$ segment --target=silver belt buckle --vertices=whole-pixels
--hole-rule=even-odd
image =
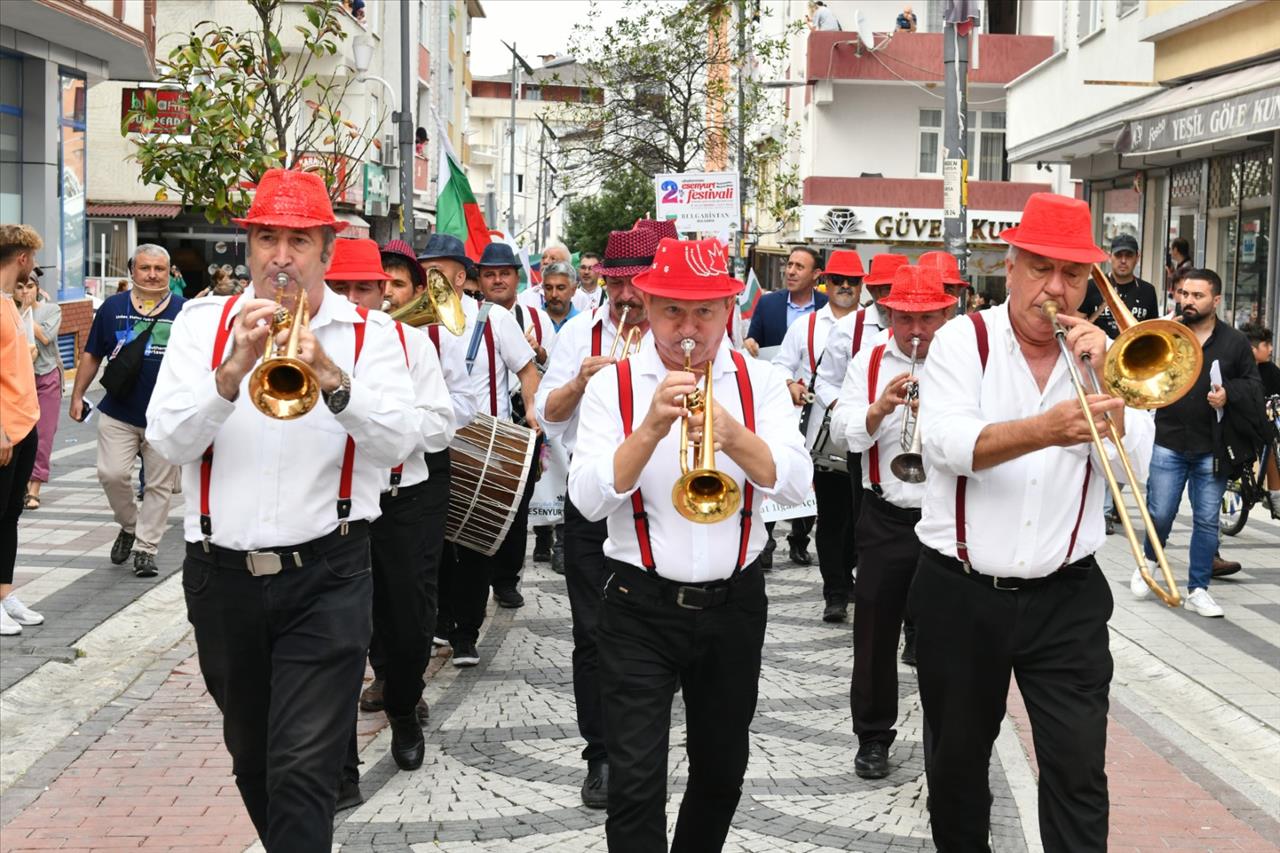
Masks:
[[[1005,591],[1018,591],[1021,587],[1017,585],[1011,586],[1002,586],[1001,581],[1013,579],[996,576],[992,576],[992,584],[994,589]]]
[[[250,574],[256,577],[274,575],[280,573],[284,567],[284,556],[272,551],[251,551],[246,554],[246,567]]]
[[[676,602],[678,606],[686,609],[697,610],[702,610],[706,608],[702,605],[685,601],[685,593],[691,588],[687,586],[682,586],[677,589]]]

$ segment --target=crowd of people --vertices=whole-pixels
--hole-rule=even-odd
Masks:
[[[355,734],[357,707],[387,714],[394,764],[412,772],[425,760],[423,676],[431,654],[476,667],[487,604],[519,609],[532,497],[541,484],[559,509],[534,531],[533,558],[563,575],[571,616],[573,690],[582,748],[582,804],[606,810],[611,851],[666,851],[667,767],[673,693],[683,693],[689,774],[671,849],[708,852],[722,847],[741,793],[757,696],[778,517],[763,516],[764,503],[799,508],[812,496],[817,513],[787,512],[789,560],[819,567],[823,596],[814,618],[854,624],[850,703],[859,778],[887,777],[897,730],[899,660],[916,668],[924,716],[930,817],[938,849],[986,849],[991,803],[987,768],[1013,674],[1027,703],[1040,773],[1040,829],[1047,849],[1105,850],[1108,812],[1105,755],[1111,590],[1093,555],[1122,520],[1100,466],[1123,443],[1163,545],[1185,490],[1194,513],[1185,607],[1206,618],[1225,615],[1208,591],[1213,579],[1241,568],[1218,555],[1218,510],[1227,481],[1276,438],[1262,401],[1280,389],[1266,328],[1235,329],[1218,319],[1222,282],[1214,270],[1179,267],[1174,315],[1200,345],[1204,364],[1189,392],[1153,414],[1108,393],[1074,386],[1129,325],[1114,298],[1139,322],[1161,313],[1130,235],[1097,247],[1087,204],[1054,194],[1032,194],[1018,226],[1005,230],[1008,301],[977,312],[954,257],[793,248],[785,265],[785,289],[762,296],[743,330],[725,247],[714,239],[681,240],[672,223],[644,220],[610,235],[600,256],[552,243],[542,251],[539,282],[521,289],[521,261],[507,243],[492,242],[475,258],[456,237],[433,233],[422,248],[346,238],[317,176],[276,169],[266,174],[244,219],[251,284],[242,292],[223,281],[189,301],[172,287],[173,265],[163,246],[140,244],[130,260],[131,286],[98,309],[71,388],[70,417],[83,421],[99,375],[97,474],[119,529],[109,559],[151,578],[172,499],[185,501],[182,583],[205,682],[221,713],[237,786],[266,850],[329,850],[334,811],[362,802]],[[41,240],[26,226],[2,226],[0,237],[0,336],[0,569],[4,634],[42,621],[11,592],[19,512],[39,507],[63,384],[56,347],[57,305],[40,299],[34,259]],[[511,519],[484,549],[446,534],[458,470],[449,450],[464,427],[502,423],[526,431],[537,463],[513,493]],[[1130,593],[1144,599],[1159,568],[1150,535]],[[1266,475],[1273,511],[1280,511],[1274,444]],[[1089,270],[1104,261],[1110,269],[1105,294]],[[431,323],[411,322],[430,291]]]

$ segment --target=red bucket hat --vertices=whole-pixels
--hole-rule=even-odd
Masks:
[[[342,239],[335,242],[333,255],[325,275],[327,281],[386,281],[392,279],[385,272],[382,266],[380,249],[373,239]]]
[[[958,263],[954,256],[944,251],[930,251],[922,254],[917,261],[917,265],[924,267],[932,267],[938,270],[944,285],[963,285],[968,286],[968,282],[960,276]]]
[[[869,272],[864,279],[864,285],[888,285],[893,283],[895,273],[898,268],[909,264],[909,260],[905,255],[885,253],[873,256]]]
[[[832,252],[823,271],[824,275],[835,275],[860,278],[866,275],[859,253],[853,250],[837,250]]]
[[[297,229],[328,226],[337,231],[343,230],[348,223],[335,218],[326,186],[322,178],[313,173],[278,168],[267,170],[258,183],[254,198],[246,217],[232,220],[242,226],[255,225]]]
[[[1052,193],[1039,192],[1031,195],[1024,207],[1020,225],[1005,229],[999,236],[1009,244],[1054,259],[1082,263],[1095,263],[1106,259],[1108,254],[1094,243],[1092,223],[1088,202]]]
[[[651,267],[636,275],[633,280],[635,287],[654,296],[691,301],[733,296],[742,291],[744,284],[728,275],[728,256],[723,245],[715,238],[688,241],[665,237],[659,244]]]
[[[911,313],[921,313],[939,310],[956,306],[958,300],[944,291],[941,274],[936,267],[926,266],[902,265],[895,271],[891,290],[888,296],[880,300],[880,305],[893,310]]]

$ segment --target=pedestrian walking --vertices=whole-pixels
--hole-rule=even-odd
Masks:
[[[238,789],[267,852],[326,853],[331,849],[337,786],[353,728],[371,633],[372,590],[369,526],[380,515],[379,496],[390,468],[407,458],[418,436],[414,397],[395,328],[382,312],[361,312],[325,288],[324,275],[341,222],[334,217],[324,182],[313,173],[274,169],[263,174],[248,214],[235,222],[246,229],[252,293],[196,300],[180,315],[147,412],[147,439],[168,462],[182,465],[185,488],[183,589],[205,683],[223,715],[223,731]],[[278,380],[259,369],[268,339],[274,336],[277,346],[293,339],[297,357]]]
[[[40,409],[37,451],[24,503],[24,509],[33,510],[40,508],[40,491],[43,484],[48,482],[50,474],[50,456],[59,421],[63,391],[63,370],[57,343],[62,314],[60,305],[42,298],[39,287],[39,279],[34,273],[24,282],[20,281],[15,287],[14,297],[29,340],[33,346],[36,386]]]
[[[24,498],[37,451],[39,410],[31,345],[13,299],[16,284],[29,279],[35,266],[35,255],[44,245],[37,232],[28,225],[0,225],[0,635],[20,635],[24,626],[40,625],[44,620],[42,615],[25,606],[12,591],[16,561],[18,520],[24,508]]]
[[[172,493],[176,485],[177,471],[146,439],[147,411],[163,360],[171,342],[171,330],[185,300],[169,290],[170,259],[167,250],[156,244],[140,244],[128,262],[133,287],[106,299],[95,315],[78,368],[70,402],[70,417],[76,421],[84,418],[85,395],[106,360],[102,376],[103,397],[98,406],[97,473],[119,530],[110,552],[111,563],[121,565],[132,556],[134,576],[141,578],[154,577],[158,571],[156,556],[160,539],[166,529]],[[146,475],[140,505],[132,480],[133,463],[140,454]]]

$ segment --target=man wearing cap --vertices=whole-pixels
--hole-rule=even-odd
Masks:
[[[337,785],[352,728],[371,632],[372,584],[369,562],[369,523],[379,517],[379,494],[389,468],[406,458],[417,439],[419,425],[403,353],[390,320],[378,311],[363,316],[348,302],[327,291],[324,278],[337,231],[346,225],[334,217],[323,180],[313,174],[275,168],[264,173],[247,216],[235,222],[248,230],[247,246],[254,291],[238,296],[195,299],[179,314],[147,413],[147,438],[171,463],[183,465],[186,551],[182,581],[205,684],[224,716],[224,733],[238,788],[266,850],[329,851]],[[282,306],[273,301],[282,274],[285,308],[292,309],[305,292],[310,312],[310,325],[297,326],[298,359],[309,366],[320,393],[314,409],[293,419],[269,418],[251,402],[250,381]],[[280,329],[275,339],[282,344],[294,330]]]
[[[396,322],[395,328],[415,396],[415,415],[418,422],[417,442],[406,459],[386,473],[380,497],[381,516],[370,525],[373,580],[373,631],[370,650],[376,648],[383,689],[383,704],[392,732],[391,754],[400,770],[414,770],[421,766],[425,748],[416,708],[422,698],[423,678],[437,609],[438,561],[427,556],[439,556],[429,537],[432,528],[443,530],[442,516],[429,523],[426,454],[446,451],[456,428],[438,357],[425,332]],[[337,241],[326,277],[330,289],[365,313],[378,310],[384,305],[384,287],[390,277],[384,272],[377,243],[367,239],[346,239]],[[349,785],[359,780],[354,726],[351,732],[346,779]]]
[[[811,453],[823,425],[825,409],[816,406],[811,393],[828,336],[835,323],[856,311],[864,272],[860,256],[853,250],[832,251],[821,278],[827,289],[828,303],[806,319],[790,325],[775,362],[791,377],[788,382],[794,404],[801,410],[801,427]],[[855,556],[853,546],[850,490],[847,470],[833,468],[815,458],[814,490],[817,506],[817,527],[814,535],[823,583],[824,608],[822,618],[828,622],[840,622],[846,619]]]
[[[557,340],[557,346],[537,394],[538,414],[550,441],[559,441],[571,459],[577,443],[580,405],[590,379],[602,369],[616,362],[627,334],[634,328],[640,338],[649,330],[644,301],[632,282],[633,276],[650,268],[661,236],[675,237],[674,225],[668,222],[669,233],[639,228],[611,232],[601,264],[606,295],[603,305],[566,323]],[[567,494],[564,509],[564,572],[571,611],[574,647],[572,658],[575,704],[579,732],[586,744],[581,757],[589,764],[581,793],[583,804],[593,808],[607,807],[609,764],[605,743],[596,631],[602,589],[606,578],[603,547],[608,532],[604,520],[587,521]]]
[[[906,598],[920,555],[920,545],[913,528],[919,520],[924,484],[900,479],[893,461],[904,452],[901,443],[904,417],[918,406],[912,370],[913,355],[924,364],[934,335],[954,314],[956,297],[946,292],[936,267],[907,265],[898,267],[889,296],[882,300],[890,315],[892,334],[875,346],[863,349],[852,361],[837,405],[845,414],[845,440],[850,452],[862,454],[862,502],[856,525],[859,575],[854,591],[854,661],[850,692],[853,729],[860,742],[853,769],[861,778],[880,779],[889,774],[888,751],[896,736],[898,689],[896,652]]]
[[[533,402],[539,378],[534,352],[512,314],[506,308],[487,300],[482,306],[462,292],[468,261],[461,241],[451,235],[434,233],[419,258],[425,269],[438,268],[452,284],[462,303],[466,324],[462,337],[467,343],[466,366],[484,401],[482,410],[500,420],[513,420],[509,375],[516,375],[525,420],[530,428],[539,429]],[[490,558],[463,546],[446,546],[441,571],[441,604],[437,630],[446,632],[453,649],[452,664],[462,668],[480,663],[476,645],[492,579],[516,577],[523,563],[527,534],[527,513],[518,512],[497,552]],[[521,607],[524,599],[513,584],[493,588],[500,607]]]
[[[667,238],[661,241],[650,269],[635,276],[652,330],[631,359],[603,367],[586,389],[581,412],[582,424],[570,470],[569,495],[585,519],[607,521],[605,580],[597,630],[607,752],[610,763],[606,830],[610,851],[667,851],[665,803],[671,708],[675,689],[683,691],[690,775],[671,846],[676,851],[720,851],[740,796],[748,757],[748,730],[755,708],[767,609],[764,582],[757,560],[766,536],[756,516],[764,496],[794,504],[806,495],[813,471],[782,371],[734,351],[725,338],[726,323],[743,285],[729,276],[725,249],[717,240],[683,241]],[[739,490],[740,506],[718,522],[694,523],[673,506],[673,490],[680,476],[680,420],[688,418],[689,442],[714,441],[716,468]],[[685,404],[709,373],[704,394],[713,394],[714,434],[702,434],[702,413],[691,415]]]
[[[1087,394],[1088,414],[1082,409],[1043,305],[1053,299],[1077,368],[1083,353],[1100,366],[1108,343],[1103,330],[1074,315],[1086,293],[1090,265],[1106,256],[1093,242],[1088,203],[1045,192],[1030,196],[1019,224],[1000,235],[1013,246],[1005,262],[1009,296],[1006,303],[946,325],[933,337],[919,385],[920,421],[927,472],[918,535],[923,548],[906,607],[917,629],[918,680],[929,739],[927,768],[933,838],[941,849],[988,850],[989,820],[988,760],[1004,714],[1011,674],[1016,679],[1028,711],[1038,760],[1041,839],[1048,850],[1105,851],[1107,842],[1108,800],[1105,766],[1106,722],[1112,666],[1106,624],[1112,610],[1112,592],[1093,555],[1105,539],[1101,509],[1105,484],[1086,418],[1105,436],[1104,414],[1111,415],[1140,479],[1145,474],[1154,436],[1151,417],[1108,395]]]

